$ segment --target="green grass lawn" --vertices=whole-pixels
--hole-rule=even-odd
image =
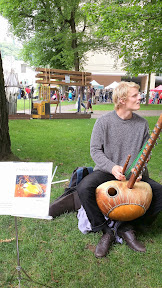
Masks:
[[[31,99],[17,99],[17,111],[25,111],[27,109],[31,109]]]
[[[99,103],[93,105],[93,110],[101,110],[99,111],[103,110],[102,111],[108,110],[106,111],[113,110],[114,110],[114,104],[108,103],[97,104]],[[140,106],[140,110],[162,110],[162,105],[160,104],[150,104],[146,106],[145,104],[141,104]]]
[[[161,223],[162,217],[159,215],[153,226],[147,230],[144,234],[138,232],[138,238],[147,246],[147,252],[143,254],[132,251],[126,245],[115,244],[106,258],[100,259],[96,259],[94,255],[94,250],[101,236],[99,233],[92,233],[84,235],[78,230],[76,213],[69,213],[61,216],[51,221],[38,219],[18,218],[19,249],[20,255],[20,264],[30,276],[30,277],[38,282],[45,283],[44,287],[75,288],[103,288],[107,287],[114,288],[118,287],[129,288],[161,288],[161,253],[162,249],[161,238]],[[57,172],[54,181],[70,178],[72,171],[78,166],[94,166],[89,153],[90,136],[96,119],[77,119],[75,120],[10,120],[9,124],[12,149],[13,153],[23,161],[45,162],[48,161],[53,161],[53,167],[58,166]],[[18,287],[17,271],[13,279],[11,279],[17,265],[16,245],[15,236],[14,217],[10,216],[0,216],[0,225],[1,229],[0,240],[0,262],[1,266],[0,273],[0,287],[4,288],[13,287]],[[148,165],[150,176],[162,184],[162,170],[161,166],[162,152],[162,144],[159,140],[159,144],[152,152],[152,156]],[[51,202],[64,192],[65,187],[68,187],[66,183],[52,185],[51,192]],[[27,287],[34,288],[41,287],[38,284],[21,280],[21,288]],[[151,131],[159,117],[147,117]],[[1,241],[6,239],[10,240],[9,242]]]
[[[109,111],[114,110],[114,104],[112,103],[113,104],[109,103],[96,103],[98,104],[93,104],[92,106],[94,111]],[[145,104],[141,104],[140,110],[161,110],[162,112],[162,105],[160,104],[150,104],[146,106]],[[77,109],[72,109],[72,111],[73,111]],[[82,110],[84,109],[81,106]],[[85,104],[86,106],[86,103]]]
[[[140,110],[162,110],[162,104],[149,104],[146,106],[145,104],[141,104],[140,106]]]

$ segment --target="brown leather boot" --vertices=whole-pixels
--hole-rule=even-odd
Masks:
[[[96,245],[95,255],[97,258],[104,257],[106,256],[112,243],[115,239],[114,235],[111,230],[110,234],[109,232],[108,232],[104,234],[103,235],[100,240],[97,246]]]
[[[128,246],[135,251],[142,252],[146,252],[146,250],[145,246],[136,239],[133,229],[129,227],[128,226],[128,230],[127,227],[120,228],[120,226],[117,233],[119,237],[123,238]]]
[[[49,211],[49,215],[53,217],[54,218],[63,214],[67,212],[68,213],[73,211],[73,212],[78,210],[81,206],[81,203],[78,194],[76,190],[75,190],[70,194],[66,195],[62,195],[58,198],[51,204],[50,203]]]

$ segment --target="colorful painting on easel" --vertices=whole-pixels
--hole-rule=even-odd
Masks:
[[[47,185],[48,180],[48,176],[44,176],[26,175],[17,175],[16,177],[16,181],[15,192],[14,197],[45,197]]]

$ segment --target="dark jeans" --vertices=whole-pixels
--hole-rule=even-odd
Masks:
[[[78,107],[77,112],[80,112],[80,107],[81,109],[80,105],[84,107],[85,110],[86,108],[86,107],[82,101],[80,104],[80,99],[79,97],[78,103]]]
[[[107,227],[107,223],[105,219],[96,202],[95,191],[98,186],[103,183],[108,181],[115,180],[116,180],[114,176],[112,174],[103,172],[98,170],[97,170],[88,175],[78,184],[77,189],[77,190],[81,203],[85,210],[88,218],[91,224],[93,232],[96,232],[102,230],[106,225]],[[145,222],[149,222],[147,221],[150,217],[154,217],[157,214],[162,210],[162,185],[149,178],[145,176],[142,179],[142,181],[149,183],[152,189],[153,194],[153,198],[150,206],[146,213],[141,217],[140,217],[136,220],[130,221],[129,223],[134,225],[140,222],[141,220],[141,223]]]

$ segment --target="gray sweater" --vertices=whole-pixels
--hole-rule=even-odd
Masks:
[[[124,164],[129,154],[131,155],[129,163],[128,168],[137,156],[140,150],[149,137],[149,129],[148,122],[143,118],[134,113],[132,118],[128,120],[124,120],[120,118],[114,110],[100,117],[96,122],[93,129],[91,137],[90,150],[91,156],[96,165],[95,166],[94,170],[99,170],[111,173],[113,166],[118,165],[124,166]]]

